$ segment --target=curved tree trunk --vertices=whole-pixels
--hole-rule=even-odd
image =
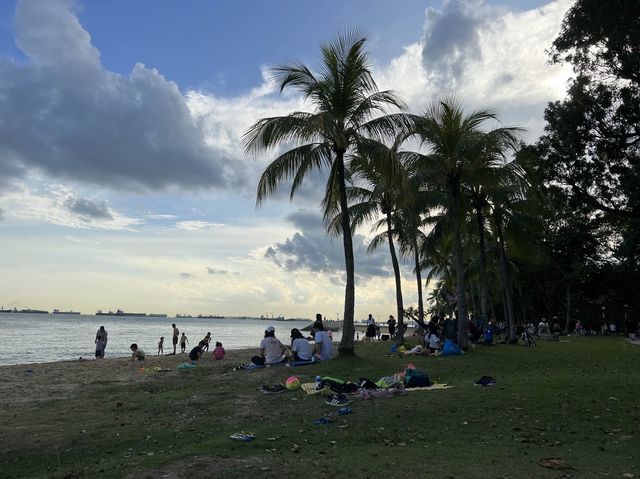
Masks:
[[[337,167],[336,171],[339,184],[340,195],[341,221],[345,261],[346,278],[345,299],[343,318],[342,338],[338,349],[340,354],[345,355],[355,355],[354,342],[354,335],[355,283],[354,278],[355,274],[355,270],[352,237],[350,221],[348,210],[348,204],[345,179],[344,152],[337,152],[336,159]]]
[[[486,255],[484,219],[481,208],[476,208],[476,218],[478,227],[480,260],[480,292],[481,314],[481,320],[483,327],[486,327],[488,323],[488,308],[489,298],[487,272],[487,260]]]
[[[399,346],[403,344],[405,327],[404,322],[404,313],[403,300],[401,286],[401,278],[399,264],[396,253],[393,240],[391,217],[390,211],[387,211],[386,217],[387,225],[387,236],[392,262],[394,273],[396,292],[397,314],[397,329],[396,344]]]

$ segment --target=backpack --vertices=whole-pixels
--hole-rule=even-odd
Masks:
[[[407,368],[405,371],[404,382],[406,388],[423,387],[428,387],[432,385],[432,383],[427,373],[423,372],[422,370],[411,368]]]

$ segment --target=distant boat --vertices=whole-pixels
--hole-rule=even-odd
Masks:
[[[14,308],[13,313],[18,313],[37,314],[49,314],[49,311],[32,309],[26,309],[18,310]]]
[[[176,314],[175,318],[193,318],[193,316],[188,314]]]
[[[79,315],[80,313],[81,312],[69,311],[61,311],[57,309],[54,309],[52,313],[53,314],[60,314],[75,315]]]
[[[201,314],[197,316],[197,318],[206,319],[222,319],[226,318],[224,316],[216,315],[203,315]]]
[[[133,313],[125,312],[122,310],[118,309],[115,314],[115,316],[128,316],[141,317],[145,317],[146,315],[146,313]]]
[[[107,312],[102,312],[102,310],[98,310],[95,315],[98,316],[117,316],[122,317],[124,316],[143,317],[147,316],[146,313],[131,313],[125,312],[122,310],[118,309],[115,313],[111,311]]]
[[[155,313],[149,313],[145,315],[148,317],[155,317],[166,318],[167,316],[167,314]]]
[[[13,311],[14,310],[8,309],[0,308],[0,313],[12,313]]]

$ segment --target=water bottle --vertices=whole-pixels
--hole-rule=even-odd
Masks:
[[[317,375],[315,378],[316,386],[316,390],[321,390],[323,387],[322,383],[322,379],[321,376]]]

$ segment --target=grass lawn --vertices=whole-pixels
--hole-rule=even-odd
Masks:
[[[174,370],[164,373],[141,373],[125,383],[110,381],[107,368],[98,379],[65,399],[44,399],[0,407],[1,428],[0,477],[136,477],[299,477],[312,478],[365,477],[476,478],[640,477],[640,347],[618,338],[567,338],[559,342],[539,342],[537,347],[499,345],[488,347],[478,346],[462,357],[387,357],[389,343],[358,344],[357,357],[339,358],[322,365],[233,372],[231,367],[239,362],[240,353],[215,364],[210,362],[191,370]],[[429,373],[433,381],[454,386],[450,389],[408,393],[402,397],[353,401],[353,415],[337,416],[331,425],[314,425],[312,421],[338,409],[300,390],[265,396],[258,391],[259,385],[279,383],[292,373],[311,383],[316,374],[355,380],[363,376],[375,380],[401,370],[409,361]],[[229,440],[229,435],[239,431],[253,432],[257,440],[245,443]],[[493,375],[498,381],[494,387],[475,387],[473,381],[483,375]],[[153,366],[153,357],[144,365]]]

